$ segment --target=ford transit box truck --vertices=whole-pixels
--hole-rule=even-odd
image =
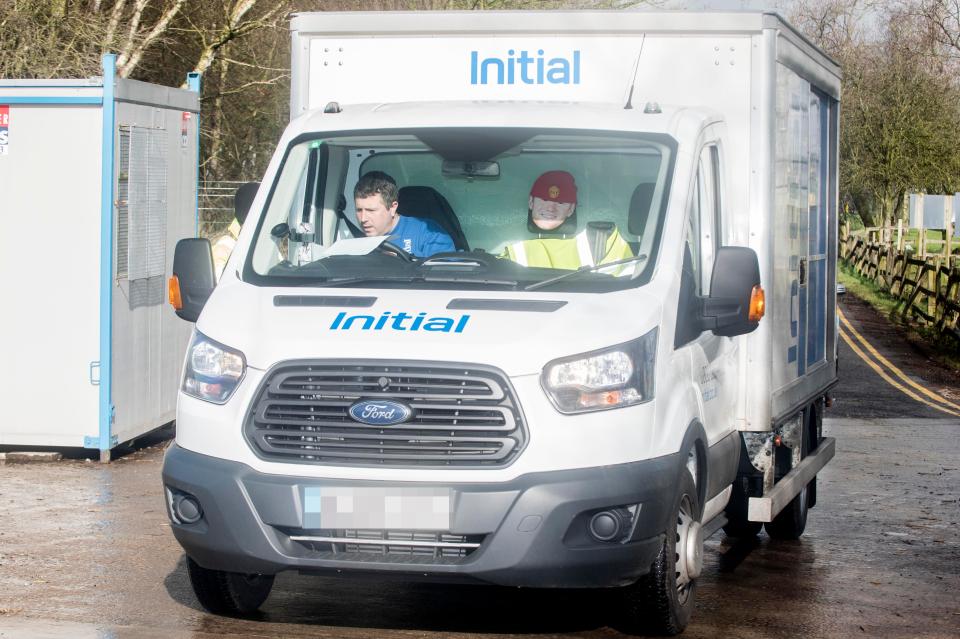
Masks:
[[[173,532],[185,550],[192,587],[207,610],[235,615],[257,610],[281,571],[552,588],[605,588],[621,602],[621,628],[677,634],[689,621],[706,538],[723,527],[729,536],[799,537],[817,497],[815,475],[834,454],[834,441],[820,434],[826,392],[836,380],[837,135],[840,80],[838,66],[775,14],[631,12],[298,13],[292,20],[292,115],[250,208],[236,248],[216,286],[207,240],[187,239],[178,244],[170,293],[181,317],[197,323],[186,357],[178,407],[176,441],[166,454],[162,476]],[[354,192],[361,177],[380,186]]]

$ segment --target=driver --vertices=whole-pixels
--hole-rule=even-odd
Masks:
[[[361,176],[354,189],[354,194],[357,218],[366,236],[389,236],[389,241],[416,257],[428,257],[441,252],[452,252],[456,250],[452,238],[433,221],[398,214],[398,188],[395,180],[389,175],[381,171],[370,171]]]

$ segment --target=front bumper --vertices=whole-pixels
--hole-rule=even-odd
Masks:
[[[633,463],[587,469],[527,474],[506,483],[444,485],[454,494],[450,534],[483,540],[475,551],[457,559],[385,554],[373,551],[342,553],[317,552],[290,538],[312,532],[304,528],[303,490],[315,487],[389,487],[388,482],[362,482],[261,474],[245,465],[202,455],[174,445],[166,452],[162,476],[166,490],[193,495],[202,506],[203,518],[192,524],[170,523],[175,536],[190,557],[206,568],[235,572],[273,574],[287,570],[321,573],[391,574],[416,580],[478,582],[509,586],[587,588],[626,585],[648,571],[661,546],[664,532],[669,527],[678,476],[684,467],[678,454]],[[622,541],[600,542],[587,533],[591,515],[606,508],[641,504],[630,533]],[[426,482],[402,486],[437,487]]]

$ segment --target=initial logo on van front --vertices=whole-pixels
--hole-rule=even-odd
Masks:
[[[371,425],[392,425],[407,421],[412,414],[412,409],[404,404],[390,400],[362,400],[349,407],[349,414],[356,421]]]

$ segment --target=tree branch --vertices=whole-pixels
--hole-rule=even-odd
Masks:
[[[119,69],[120,76],[126,78],[135,70],[145,52],[158,38],[164,34],[170,23],[180,11],[186,0],[175,0],[174,4],[167,9],[149,33],[145,36]]]
[[[118,27],[126,5],[126,0],[115,0],[105,34],[103,48],[104,51],[112,49]]]

